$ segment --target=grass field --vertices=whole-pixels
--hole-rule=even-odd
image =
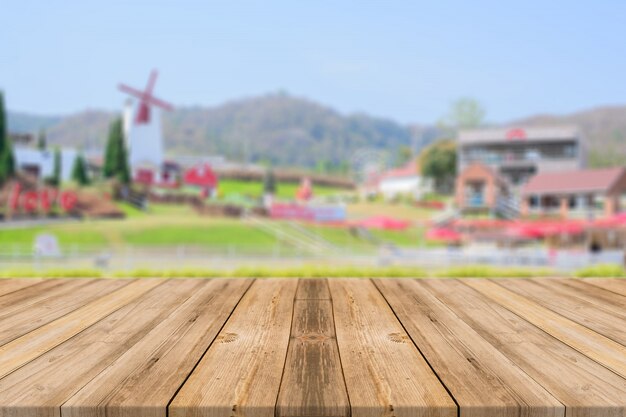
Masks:
[[[146,212],[124,204],[119,205],[126,214],[126,220],[98,220],[55,224],[28,228],[4,229],[0,231],[0,247],[7,249],[30,250],[37,235],[44,232],[54,234],[63,247],[73,246],[85,249],[94,249],[127,245],[144,246],[176,246],[181,245],[200,246],[209,248],[224,247],[234,247],[241,250],[270,250],[281,242],[276,236],[249,225],[238,219],[198,216],[189,206],[151,204]],[[354,235],[346,228],[304,224],[302,227],[339,247],[360,251],[372,249],[372,244]],[[428,244],[424,241],[424,229],[420,227],[412,227],[404,231],[392,231],[372,230],[371,233],[376,239],[402,246],[420,246]],[[408,215],[412,213],[419,218],[424,218],[425,210],[406,206],[388,206]],[[382,209],[380,203],[375,205],[375,209]],[[279,228],[282,222],[277,222]]]
[[[262,196],[263,192],[263,182],[232,180],[234,179],[221,179],[219,183],[218,192],[219,196],[226,196],[234,194],[238,194],[258,198]],[[300,184],[281,182],[277,182],[276,187],[276,196],[281,199],[293,199]],[[344,191],[336,188],[324,186],[316,185],[312,189],[314,196],[324,196]]]

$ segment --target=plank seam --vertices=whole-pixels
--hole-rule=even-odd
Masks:
[[[200,355],[197,361],[188,374],[180,384],[166,405],[165,410],[165,416],[169,417],[170,410],[170,406],[180,391],[189,379],[215,342],[215,341],[222,331],[232,316],[234,312],[237,308],[256,280],[257,279],[252,279],[246,289],[242,293],[230,312],[227,317],[222,324],[215,334],[215,336],[211,342],[207,347],[204,352]]]
[[[63,406],[85,387],[100,375],[105,372],[120,358],[130,349],[134,346],[139,343],[157,327],[158,327],[159,323],[157,323],[152,327],[139,339],[133,345],[128,347],[127,349],[114,359],[105,367],[91,378],[87,382],[66,398],[64,402],[61,405],[61,417],[63,417]],[[194,296],[192,291],[189,296],[177,306],[170,311],[162,318],[161,322],[166,320],[174,314],[180,309],[184,307],[187,302]],[[153,349],[150,354],[159,349],[164,341],[163,339],[160,344]],[[124,378],[123,383],[133,373],[129,371],[129,375]],[[97,404],[100,405],[108,399],[104,398]],[[133,371],[138,368],[136,366]],[[160,287],[158,286],[154,288]]]
[[[517,291],[508,288],[500,284],[498,280],[494,280],[494,283],[506,291],[510,291],[516,295],[522,297],[528,301],[548,310],[566,320],[580,326],[585,328],[601,337],[603,337],[612,341],[619,345],[626,347],[626,345],[623,343],[614,339],[610,336],[608,336],[593,329],[582,323],[569,318],[558,312],[544,303],[536,301],[522,294]],[[590,303],[583,299],[576,297],[578,299],[593,305],[594,304]],[[525,281],[534,282],[529,279],[524,279]],[[601,310],[609,314],[612,313],[605,310]],[[568,345],[569,346],[578,351],[579,350],[572,346]],[[584,356],[588,356],[581,352]],[[626,377],[622,376],[621,377],[626,379]],[[534,285],[540,285],[539,283]],[[544,329],[543,331],[547,333]],[[542,287],[547,288],[545,287],[541,285]],[[563,342],[561,343],[568,344]],[[507,307],[501,306],[505,308]]]
[[[43,323],[36,327],[23,334],[15,336],[15,337],[3,343],[0,346],[1,347],[12,342],[13,341],[30,333],[37,330],[41,327],[45,326],[68,315],[103,296],[109,295],[113,292],[121,289],[133,282],[135,280],[131,280],[126,283],[118,288],[115,288],[108,292],[103,294],[99,297],[85,303],[86,304],[78,305],[73,309],[51,321]],[[48,300],[48,297],[41,301]],[[89,285],[86,284],[80,287]],[[98,280],[94,280],[94,282]]]
[[[281,376],[279,384],[279,388],[277,391],[276,398],[274,402],[274,417],[279,417],[277,412],[278,408],[278,401],[283,384],[287,361],[287,357],[289,356],[290,347],[292,346],[293,339],[292,335],[293,327],[293,323],[295,312],[295,303],[297,299],[298,294],[298,290],[301,284],[301,280],[298,278],[298,284],[296,288],[292,302],[292,314],[290,319],[289,336],[287,347],[285,351],[285,357],[283,363]]]
[[[479,291],[464,283],[463,280],[457,280],[480,296],[492,302],[497,304],[502,308],[508,311],[530,325],[549,336],[551,338],[564,345],[569,347],[598,365],[608,370],[622,379],[626,379],[625,377],[610,368],[590,357],[575,347],[565,342],[538,326],[531,322],[523,316],[511,310],[498,302],[483,294]],[[534,380],[559,401],[562,402],[549,389],[542,385],[539,381],[535,380],[532,376],[527,374],[530,378]],[[569,415],[567,406],[563,404],[566,412],[565,415]],[[517,364],[513,359],[509,358],[513,362]],[[503,286],[502,288],[506,290]]]
[[[597,285],[597,283],[593,283],[594,278],[586,278],[579,280],[584,283],[611,293],[619,295],[623,297],[626,297],[625,293],[618,292],[603,286]],[[612,280],[619,280],[624,278],[612,278]]]
[[[400,319],[397,314],[393,307],[387,298],[381,290],[374,279],[370,278],[370,280],[373,284],[376,289],[383,298],[392,312],[392,313],[402,328],[404,332],[411,341],[417,350],[420,355],[431,370],[439,382],[446,391],[456,406],[457,413],[457,417],[460,417],[461,408],[458,402],[441,378],[434,368],[425,356],[420,348],[407,330],[405,326]]]
[[[476,335],[479,338],[492,347],[512,363],[518,371],[526,376],[544,390],[556,401],[563,407],[564,416],[568,415],[566,405],[550,390],[526,371],[521,365],[492,343],[471,324],[465,320],[450,307],[446,301],[441,299],[435,291],[427,286],[422,288],[443,304],[443,306],[455,316],[459,320],[470,328]],[[499,305],[505,310],[516,316],[520,317],[522,321],[526,322],[531,326],[536,328],[538,327],[529,322],[515,313],[474,289],[466,285],[462,281],[465,279],[454,279],[454,281],[462,283],[465,287],[469,287],[472,291],[476,292],[479,297],[483,298],[487,301],[493,302]]]
[[[337,332],[335,320],[335,312],[333,300],[332,295],[328,281],[329,278],[325,278],[325,282],[328,289],[329,296],[331,308],[333,329],[335,336],[335,342],[337,345],[337,353],[343,382],[346,395],[346,398],[348,402],[348,417],[352,417],[352,406],[349,392],[347,386],[343,364],[341,356],[341,351],[339,348],[339,342],[336,336]]]
[[[97,321],[74,334],[70,337],[64,340],[58,344],[43,352],[38,356],[27,362],[17,367],[5,375],[0,379],[4,379],[28,364],[54,349],[73,339],[102,321],[119,310],[136,300],[132,300],[127,304],[122,305],[106,314]],[[164,280],[163,282],[146,292],[139,296],[137,299],[140,298],[153,291],[168,280]],[[76,310],[71,311],[53,321],[46,324],[44,326],[54,322],[61,319],[66,316],[76,311]],[[129,285],[137,280],[132,280],[126,285]],[[19,337],[22,337],[31,333],[31,331]],[[114,290],[116,291],[121,289],[125,287],[124,285],[118,289]],[[112,293],[106,294],[108,295]]]

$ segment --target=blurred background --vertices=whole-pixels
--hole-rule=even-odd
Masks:
[[[2,6],[0,71],[0,274],[8,276],[31,271],[101,271],[108,273],[135,271],[257,271],[335,267],[363,273],[381,268],[405,268],[426,273],[454,268],[461,274],[486,273],[480,267],[498,268],[499,274],[526,269],[538,274],[583,274],[592,268],[623,274],[626,229],[626,83],[622,82],[626,64],[622,51],[626,3],[602,0],[592,6],[567,2],[409,2],[244,2],[146,1],[102,3],[22,1]]]

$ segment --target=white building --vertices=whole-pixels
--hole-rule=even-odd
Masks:
[[[421,198],[424,194],[432,191],[432,185],[430,180],[422,176],[418,164],[413,160],[400,168],[390,170],[382,174],[378,179],[378,183],[377,187],[378,191],[387,200],[400,196],[413,196],[416,200]]]
[[[14,149],[15,160],[17,169],[33,174],[39,178],[44,179],[53,175],[54,167],[54,155],[55,151],[51,149],[43,150],[27,147],[20,147],[16,146]],[[61,148],[61,181],[68,181],[71,177],[71,173],[74,162],[78,152],[72,148]]]

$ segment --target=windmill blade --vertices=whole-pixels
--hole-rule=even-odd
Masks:
[[[158,76],[158,71],[154,68],[151,72],[145,91],[145,95],[147,96],[151,96]]]
[[[142,101],[150,105],[157,106],[167,111],[173,111],[174,107],[171,104],[164,101],[153,96],[149,96],[147,97],[142,97]]]
[[[145,94],[141,91],[129,86],[120,83],[119,85],[118,83],[118,89],[121,91],[126,93],[139,99],[143,99],[144,95]]]

